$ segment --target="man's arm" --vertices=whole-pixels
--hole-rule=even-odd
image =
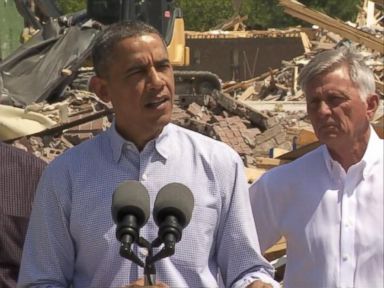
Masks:
[[[24,247],[18,283],[19,287],[68,287],[72,281],[74,261],[75,256],[74,247],[69,231],[69,213],[70,209],[69,186],[69,177],[62,168],[59,173],[50,167],[45,172],[42,177],[37,190],[31,216]]]
[[[274,268],[261,256],[256,231],[253,219],[249,200],[248,187],[242,162],[240,157],[236,156],[228,162],[232,162],[232,165],[226,165],[230,171],[220,170],[223,174],[218,176],[222,183],[221,188],[224,194],[222,209],[219,227],[217,237],[217,259],[224,282],[227,287],[246,287],[258,279],[267,283],[273,283],[275,288],[280,286],[273,279]],[[257,285],[262,285],[256,282],[249,287],[259,287]]]
[[[276,214],[273,208],[272,192],[268,191],[269,171],[257,181],[253,183],[249,189],[251,207],[258,236],[261,251],[264,252],[278,241],[282,236],[281,232],[278,226]]]
[[[15,287],[19,271],[22,250],[31,210],[31,205],[42,170],[46,167],[46,163],[33,155],[24,151],[4,143],[0,142],[0,157],[1,161],[0,174],[0,251],[0,287]]]

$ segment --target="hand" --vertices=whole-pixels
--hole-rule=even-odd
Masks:
[[[144,278],[140,278],[134,282],[122,288],[141,288],[145,287],[150,288],[152,287],[157,288],[170,288],[167,285],[161,282],[156,282],[156,284],[151,286],[145,286],[144,283]]]
[[[249,288],[272,288],[274,287],[270,284],[265,283],[260,280],[257,280],[253,282],[246,287]]]

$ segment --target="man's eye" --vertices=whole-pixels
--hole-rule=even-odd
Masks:
[[[340,96],[332,96],[328,98],[327,101],[328,102],[330,106],[336,106],[344,102],[345,100],[345,98]]]
[[[159,71],[164,71],[170,68],[170,66],[167,62],[166,64],[161,64],[156,66],[156,69]]]
[[[309,100],[308,103],[309,107],[314,108],[318,106],[319,106],[320,100],[316,99],[311,99],[313,100]]]
[[[126,74],[126,78],[136,75],[139,75],[145,72],[145,70],[143,69],[135,69],[130,71]]]

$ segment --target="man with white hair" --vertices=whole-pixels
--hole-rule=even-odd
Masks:
[[[291,163],[272,169],[251,186],[250,191],[251,203],[262,252],[284,236],[287,242],[287,262],[284,283],[285,288],[296,287],[382,287],[384,280],[384,271],[383,260],[384,256],[383,173],[383,143],[369,124],[379,104],[379,99],[375,91],[375,82],[373,73],[364,63],[361,55],[350,49],[344,47],[323,52],[314,57],[302,70],[298,81],[306,97],[308,115],[318,138],[323,145]]]

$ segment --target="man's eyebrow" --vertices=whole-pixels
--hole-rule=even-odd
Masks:
[[[126,68],[123,73],[126,75],[129,75],[138,71],[141,71],[147,69],[148,65],[143,63],[137,63],[133,64],[133,65]]]
[[[170,64],[170,60],[166,58],[161,60],[155,61],[155,65],[159,65]]]

